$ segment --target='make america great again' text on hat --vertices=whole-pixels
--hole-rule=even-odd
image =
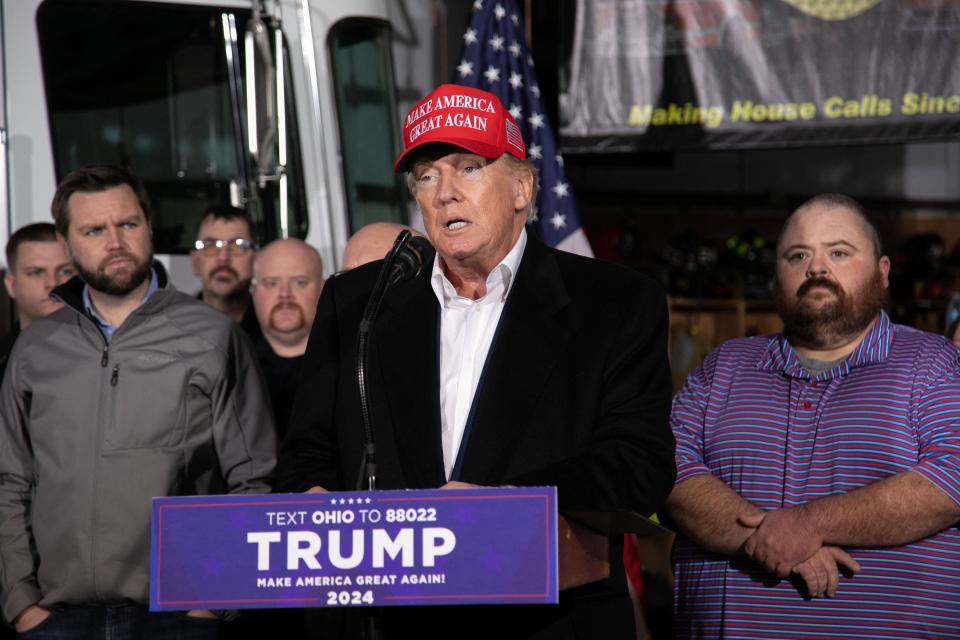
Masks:
[[[496,96],[484,90],[444,83],[412,108],[403,122],[403,138],[404,150],[394,163],[395,172],[407,171],[415,149],[431,143],[444,143],[459,147],[488,159],[497,159],[504,153],[509,153],[522,160],[526,157],[523,139],[514,119],[504,108]]]

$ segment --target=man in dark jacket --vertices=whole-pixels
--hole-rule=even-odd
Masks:
[[[269,491],[276,444],[268,404],[247,338],[230,319],[190,296],[175,291],[161,266],[153,262],[149,206],[140,181],[126,169],[105,166],[80,169],[68,175],[58,188],[52,207],[58,233],[63,237],[79,275],[53,291],[66,306],[24,330],[12,352],[0,394],[0,572],[0,602],[5,619],[35,638],[131,637],[148,639],[174,637],[217,638],[220,624],[208,611],[188,615],[148,613],[151,498],[155,496]]]
[[[492,93],[446,84],[420,102],[405,120],[403,152],[395,169],[409,172],[408,184],[423,214],[427,234],[434,247],[418,276],[388,291],[371,338],[370,380],[380,488],[463,488],[475,485],[556,485],[560,511],[631,510],[649,514],[660,506],[674,482],[673,441],[668,424],[671,385],[666,353],[667,316],[664,296],[651,280],[623,268],[547,248],[524,230],[534,200],[536,177],[512,118]],[[283,444],[277,473],[280,490],[353,490],[364,436],[354,369],[356,329],[380,267],[378,261],[327,281],[307,349],[290,431]],[[382,637],[627,638],[636,633],[620,560],[622,546],[615,537],[610,540],[610,577],[562,592],[559,606],[392,608],[381,613]],[[360,632],[349,613],[338,633],[351,638]]]
[[[274,241],[258,252],[254,266],[251,290],[253,304],[261,332],[254,340],[258,360],[266,380],[273,409],[279,440],[286,434],[303,357],[316,311],[317,302],[324,284],[322,261],[319,253],[300,239],[287,238]]]

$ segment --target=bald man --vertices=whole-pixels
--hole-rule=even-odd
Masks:
[[[300,366],[316,311],[317,302],[324,282],[321,258],[315,249],[298,239],[280,239],[269,244],[258,253],[254,262],[251,290],[253,304],[262,335],[255,340],[259,361],[266,378],[274,412],[279,438],[285,434]]]
[[[422,235],[418,232],[407,226],[395,223],[378,222],[366,225],[356,232],[349,240],[344,250],[341,270],[347,271],[367,263],[383,259],[392,247],[397,236],[402,230],[408,230],[415,235]]]

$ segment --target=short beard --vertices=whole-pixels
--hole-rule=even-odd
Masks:
[[[825,278],[811,278],[806,280],[792,296],[783,290],[778,279],[774,283],[774,301],[784,325],[784,333],[792,345],[818,349],[829,349],[847,343],[865,330],[879,314],[886,300],[887,293],[879,269],[861,288],[850,295],[834,282]],[[828,289],[836,296],[835,301],[824,303],[815,309],[810,307],[804,299],[804,295],[816,285]]]
[[[151,274],[153,258],[152,251],[144,262],[138,263],[133,255],[125,252],[111,255],[94,271],[88,270],[81,264],[74,259],[74,265],[83,281],[94,290],[113,296],[125,296],[141,285]],[[118,273],[112,276],[108,276],[105,271],[105,263],[118,257],[125,257],[130,259],[133,264],[132,271]]]

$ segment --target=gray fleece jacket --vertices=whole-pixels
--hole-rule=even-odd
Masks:
[[[148,602],[151,497],[176,495],[268,492],[275,462],[275,433],[263,381],[247,337],[224,315],[169,285],[163,267],[155,265],[161,287],[118,328],[108,346],[95,322],[84,313],[81,295],[83,284],[77,277],[54,290],[67,306],[23,330],[14,346],[0,392],[0,605],[7,621],[34,602],[43,605]]]

